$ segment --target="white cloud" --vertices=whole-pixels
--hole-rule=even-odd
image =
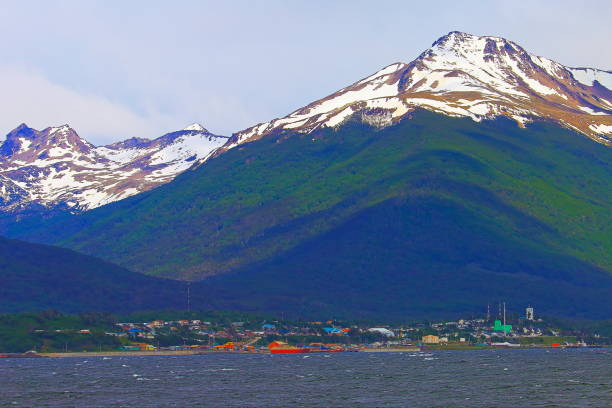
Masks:
[[[162,134],[161,129],[168,129],[168,124],[173,122],[172,119],[160,114],[155,114],[145,117],[137,114],[126,107],[99,96],[77,92],[52,82],[36,71],[0,65],[0,129],[5,135],[23,121],[33,128],[40,129],[67,123],[86,139],[95,144],[104,144],[123,138],[135,136],[152,137]]]

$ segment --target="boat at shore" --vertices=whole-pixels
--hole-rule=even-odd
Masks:
[[[269,351],[274,354],[293,353],[334,353],[352,351],[352,352],[359,351],[359,348],[351,347],[353,348],[347,348],[341,345],[335,344],[312,343],[300,346],[293,346],[281,341],[274,341],[268,345]]]
[[[278,341],[274,341],[268,345],[270,353],[275,354],[282,354],[305,353],[310,353],[311,349],[307,347],[299,347],[290,345],[284,342]]]

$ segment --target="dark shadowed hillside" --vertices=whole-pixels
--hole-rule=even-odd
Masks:
[[[517,312],[529,304],[545,314],[589,318],[606,318],[612,315],[612,277],[604,271],[570,257],[538,250],[503,236],[483,222],[478,222],[478,216],[448,200],[429,197],[403,197],[391,199],[359,213],[335,229],[272,260],[244,268],[236,273],[222,275],[203,281],[209,299],[213,299],[219,308],[270,311],[282,310],[299,315],[317,315],[343,317],[375,317],[402,318],[482,316],[488,305],[504,300]]]
[[[151,277],[133,272],[93,257],[80,254],[66,249],[11,240],[0,237],[0,313],[55,309],[67,312],[100,311],[121,313],[130,311],[185,307],[185,283]]]

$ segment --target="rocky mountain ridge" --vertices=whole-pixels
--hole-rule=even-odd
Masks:
[[[6,139],[0,146],[0,211],[7,213],[17,213],[38,208],[42,210],[59,209],[75,213],[87,210],[143,192],[169,181],[198,161],[206,158],[209,154],[227,141],[227,137],[212,134],[199,124],[195,124],[152,140],[140,138],[134,138],[104,146],[97,147],[83,139],[69,126],[50,127],[40,131],[21,124],[7,135]]]
[[[357,113],[364,122],[382,127],[395,123],[419,107],[451,116],[468,117],[476,121],[502,116],[510,117],[523,127],[535,119],[550,120],[564,127],[573,129],[603,144],[612,145],[612,72],[589,68],[569,68],[549,59],[531,54],[515,43],[499,37],[479,36],[458,32],[451,32],[436,41],[416,59],[410,63],[398,62],[390,65],[370,76],[293,112],[287,116],[258,124],[235,134],[221,151],[278,131],[310,132],[324,126],[335,127]]]

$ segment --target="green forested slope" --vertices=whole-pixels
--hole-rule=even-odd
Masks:
[[[355,120],[336,130],[324,129],[311,134],[278,134],[235,148],[157,189],[65,220],[53,221],[43,228],[12,230],[16,236],[55,243],[101,257],[137,271],[160,276],[195,279],[233,271],[233,277],[215,279],[216,293],[241,286],[231,282],[238,276],[253,276],[262,292],[277,285],[280,295],[301,287],[296,278],[309,280],[305,270],[318,274],[315,280],[334,282],[335,276],[354,282],[354,297],[366,296],[373,281],[383,290],[399,291],[411,285],[421,287],[421,296],[440,294],[442,308],[454,301],[472,305],[483,300],[470,297],[488,290],[497,297],[500,283],[519,291],[528,286],[534,290],[525,300],[541,295],[552,279],[562,283],[564,299],[590,286],[596,298],[586,309],[601,303],[601,288],[609,288],[612,247],[611,223],[612,179],[609,149],[571,131],[547,123],[535,123],[522,130],[512,121],[502,119],[478,123],[421,111],[396,125],[378,131]],[[335,294],[343,285],[329,285],[322,289]],[[433,276],[446,283],[439,287],[425,277]],[[229,291],[224,302],[234,297]]]

